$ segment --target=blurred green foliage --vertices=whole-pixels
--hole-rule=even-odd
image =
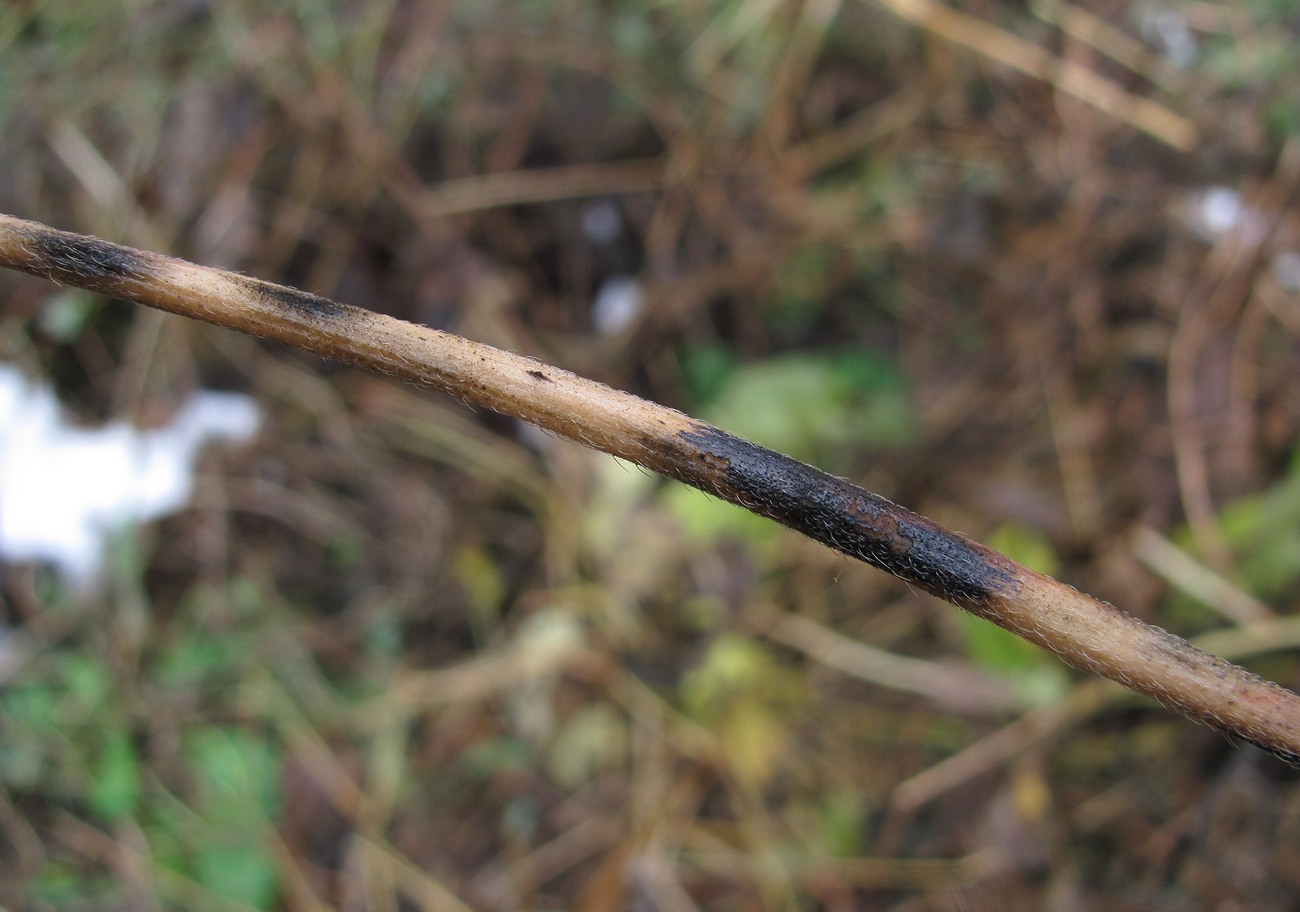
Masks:
[[[1244,588],[1262,599],[1285,603],[1295,597],[1300,588],[1300,450],[1296,450],[1287,477],[1266,491],[1237,500],[1220,510],[1219,523],[1222,534],[1237,558]]]
[[[896,362],[867,352],[824,352],[782,355],[734,368],[711,401],[703,403],[703,417],[725,430],[806,462],[814,462],[832,472],[849,469],[847,455],[862,449],[877,450],[901,447],[915,440],[915,416]]]
[[[265,737],[246,729],[205,725],[197,727],[186,739],[185,753],[197,792],[192,808],[203,821],[198,840],[184,854],[178,853],[179,866],[215,895],[242,902],[259,909],[270,908],[278,890],[278,875],[267,844],[280,804],[278,786],[280,771],[279,751]]]
[[[1262,492],[1237,499],[1220,508],[1216,521],[1218,532],[1230,550],[1234,569],[1231,580],[1245,592],[1267,604],[1283,606],[1293,603],[1300,592],[1300,453],[1299,449],[1292,459],[1289,471],[1282,480]],[[1223,614],[1199,598],[1175,587],[1165,599],[1161,614],[1172,629],[1192,632],[1220,626]],[[1193,555],[1198,555],[1197,539],[1190,528],[1184,527],[1175,531],[1172,537],[1177,546]]]
[[[54,646],[30,663],[22,679],[0,689],[0,784],[36,799],[85,810],[111,829],[124,825],[138,834],[165,896],[197,895],[239,903],[241,908],[272,909],[278,893],[279,876],[267,844],[280,811],[280,753],[273,738],[254,729],[193,716],[180,725],[179,753],[168,761],[159,754],[157,725],[176,705],[203,695],[220,697],[206,704],[214,708],[230,699],[228,691],[258,649],[236,631],[217,637],[205,625],[201,611],[188,612],[169,636],[159,636],[143,668],[131,670],[106,661],[92,631]],[[118,888],[111,882],[70,873],[66,863],[54,858],[31,879],[28,900],[59,906],[62,895],[111,902]],[[211,593],[192,604],[236,606],[257,594],[247,581],[233,581],[229,592]],[[250,634],[266,620],[251,617]]]
[[[781,666],[766,647],[754,640],[737,634],[722,634],[714,640],[697,666],[683,678],[680,688],[680,699],[689,715],[716,736],[718,746],[728,766],[746,786],[760,788],[769,782],[792,734],[793,710],[803,703],[806,696],[801,678],[792,670]]]

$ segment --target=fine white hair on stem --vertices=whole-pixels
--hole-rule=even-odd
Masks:
[[[512,416],[661,473],[774,520],[885,571],[1050,650],[1075,667],[1101,674],[1187,715],[1264,748],[1289,761],[1300,762],[1300,697],[1086,594],[1034,571],[848,482],[666,408],[533,359],[282,286],[0,215],[0,265],[288,344],[449,393],[467,403]]]

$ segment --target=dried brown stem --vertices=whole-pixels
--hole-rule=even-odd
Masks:
[[[466,402],[518,418],[654,470],[774,520],[885,571],[1056,653],[1073,666],[1099,673],[1178,711],[1300,763],[1300,697],[1053,579],[1024,568],[1009,559],[848,482],[668,409],[532,359],[292,289],[0,215],[0,265],[235,329],[442,390]]]

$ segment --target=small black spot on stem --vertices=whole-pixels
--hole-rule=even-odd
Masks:
[[[853,556],[941,597],[973,609],[1015,583],[1011,564],[999,555],[881,497],[813,467],[703,424],[697,430],[680,432],[679,437],[697,449],[709,478],[681,478],[762,514],[846,554]]]
[[[540,381],[547,382],[554,382],[542,372],[537,370],[527,370],[528,375]]]

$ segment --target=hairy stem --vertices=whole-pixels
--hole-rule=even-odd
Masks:
[[[679,413],[532,359],[282,286],[0,215],[0,265],[288,344],[449,393],[465,402],[515,417],[661,473],[774,520],[889,573],[1053,651],[1074,666],[1106,676],[1183,713],[1264,748],[1292,762],[1300,762],[1300,697],[1060,582],[1040,574],[857,486]]]

